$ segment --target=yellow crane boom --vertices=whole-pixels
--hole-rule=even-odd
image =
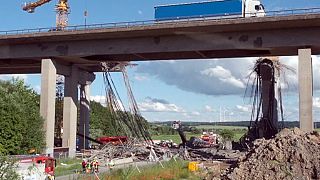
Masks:
[[[58,30],[64,29],[68,24],[68,18],[69,10],[70,8],[68,4],[68,0],[59,0],[59,1],[55,8],[57,14],[56,15],[56,25]],[[38,0],[38,1],[30,3],[26,3],[23,7],[22,9],[27,12],[32,13],[34,12],[36,8],[44,4],[48,3],[53,0]]]
[[[35,11],[35,7],[36,8],[51,1],[52,0],[38,0],[38,1],[30,3],[25,3],[24,7],[23,5],[23,10],[28,12],[29,13],[33,13]]]

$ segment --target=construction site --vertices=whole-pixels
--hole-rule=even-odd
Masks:
[[[10,179],[8,168],[16,169],[17,176],[13,179],[59,179],[202,179],[215,180],[280,179],[315,180],[320,179],[320,131],[313,115],[316,106],[314,93],[317,89],[314,85],[315,80],[312,60],[320,53],[320,42],[314,38],[320,33],[320,8],[315,8],[268,12],[263,1],[255,0],[229,0],[190,2],[154,6],[154,17],[153,21],[143,21],[87,25],[88,11],[87,6],[83,11],[84,25],[71,26],[69,22],[72,6],[68,0],[40,0],[32,2],[24,3],[21,10],[31,14],[35,13],[44,6],[54,3],[56,19],[54,27],[46,28],[5,31],[0,31],[0,74],[41,74],[41,87],[38,93],[29,89],[27,93],[34,93],[36,109],[43,120],[41,133],[34,131],[35,136],[42,133],[44,144],[30,147],[22,143],[23,150],[4,150],[18,145],[6,145],[6,139],[15,139],[7,134],[5,127],[16,122],[1,124],[0,145],[0,161],[0,179]],[[221,58],[242,58],[249,57],[254,59],[246,71],[244,80],[233,77],[231,72],[218,65],[210,71],[201,71],[201,75],[216,76],[224,84],[228,81],[237,82],[241,92],[250,103],[245,110],[247,119],[231,118],[234,113],[229,113],[229,121],[225,121],[227,110],[220,107],[219,120],[212,122],[212,114],[219,112],[206,105],[207,110],[211,115],[206,117],[205,111],[193,112],[193,115],[202,113],[204,121],[199,120],[189,121],[183,119],[187,111],[161,99],[153,99],[147,95],[154,92],[144,92],[143,88],[137,90],[132,69],[139,67],[141,62],[164,61],[172,66],[178,65],[171,61],[200,60],[209,60],[211,64]],[[290,108],[286,104],[288,90],[285,85],[292,83],[285,78],[289,72],[297,75],[298,92],[294,95],[298,100],[297,119],[290,119],[285,115]],[[19,81],[3,81],[0,77],[0,94],[4,96],[0,101],[2,122],[14,120],[17,115],[7,116],[6,112],[20,113],[3,102],[9,101],[13,90],[8,84],[17,82],[20,91]],[[176,114],[175,119],[163,118],[157,121],[150,121],[144,114],[151,113],[159,113],[156,108],[168,113],[167,107],[173,108],[172,112]],[[298,69],[288,66],[280,60],[284,56],[298,56]],[[91,85],[99,80],[103,101],[94,101],[90,92],[97,91]],[[141,102],[141,98],[136,98],[135,91],[140,91],[151,102],[158,100],[153,110]],[[178,87],[168,73],[169,85]],[[218,87],[216,91],[221,91],[224,96],[224,87]],[[21,127],[32,123],[32,118]],[[213,94],[206,91],[206,98]],[[170,92],[162,89],[159,84],[159,91]],[[179,79],[183,84],[189,81]],[[30,110],[30,116],[34,116],[34,112]],[[182,86],[181,90],[185,90],[187,86]],[[176,66],[176,71],[183,71]],[[239,110],[237,118],[242,115]]]

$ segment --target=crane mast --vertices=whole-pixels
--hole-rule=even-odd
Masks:
[[[65,28],[68,24],[68,18],[69,10],[70,8],[68,4],[68,0],[59,0],[58,3],[55,8],[56,12],[56,24],[57,30],[61,30]],[[23,7],[22,9],[25,11],[27,11],[29,13],[34,13],[35,9],[38,7],[43,5],[44,4],[48,3],[53,0],[38,0],[38,1],[30,3],[26,3]]]
[[[68,20],[69,8],[70,8],[68,4],[68,0],[59,0],[58,4],[56,6],[56,25],[58,29],[58,30],[63,29],[67,26],[68,26]]]

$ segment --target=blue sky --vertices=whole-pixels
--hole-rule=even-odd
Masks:
[[[250,112],[249,114],[250,106],[249,99],[244,98],[244,86],[249,69],[252,68],[255,58],[243,58],[240,66],[238,59],[218,60],[205,60],[198,62],[193,60],[187,61],[169,61],[147,62],[139,62],[138,66],[128,69],[134,93],[143,115],[150,121],[181,120],[190,121],[249,120]],[[84,18],[83,14],[84,10],[88,10],[87,24],[144,20],[149,20],[153,19],[155,5],[192,2],[196,0],[141,0],[137,1],[131,0],[70,0],[71,12],[69,19],[69,24],[72,25],[84,24]],[[55,17],[54,6],[57,0],[52,0],[52,2],[38,8],[35,13],[29,14],[21,10],[24,0],[10,0],[1,3],[0,14],[2,18],[0,26],[0,31],[5,30],[45,27],[52,27],[55,23]],[[292,74],[288,73],[287,81],[289,85],[285,90],[284,100],[286,112],[285,116],[287,120],[297,120],[298,114],[298,107],[296,74]],[[265,6],[267,11],[286,9],[320,7],[320,0],[314,0],[292,1],[286,0],[261,0]],[[101,75],[97,73],[97,80],[92,84],[91,92],[95,99],[101,99],[104,94],[104,87]],[[32,87],[39,91],[40,85],[40,75],[19,75]],[[315,82],[314,106],[316,118],[319,117],[320,103],[319,93],[320,85]],[[114,78],[120,93],[126,100],[126,94],[120,74],[113,74]],[[281,57],[283,63],[296,68],[297,64],[297,57]],[[320,76],[320,58],[314,56],[314,72],[315,76]],[[12,76],[0,76],[0,79],[7,79]]]

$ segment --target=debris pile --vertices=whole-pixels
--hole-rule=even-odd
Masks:
[[[276,179],[320,179],[320,136],[318,132],[306,133],[295,127],[293,130],[285,129],[278,133],[275,138],[269,140],[261,139],[254,140],[254,146],[242,160],[238,163],[236,168],[232,170],[229,175],[225,175],[224,179]]]
[[[217,161],[232,162],[236,161],[242,156],[244,156],[244,152],[241,152],[237,150],[221,150],[214,148],[204,148],[200,149],[189,149],[188,151],[190,158],[185,160],[200,161],[213,161],[211,160]]]
[[[137,140],[131,140],[133,141],[128,141],[127,143],[120,145],[115,145],[109,144],[105,145],[102,149],[93,151],[92,156],[88,159],[99,159],[100,162],[104,162],[107,164],[110,160],[117,159],[132,158],[133,161],[157,161],[162,160],[166,157],[170,158],[172,157],[171,153],[167,148],[157,147],[153,147],[148,145],[142,144],[137,142]]]

